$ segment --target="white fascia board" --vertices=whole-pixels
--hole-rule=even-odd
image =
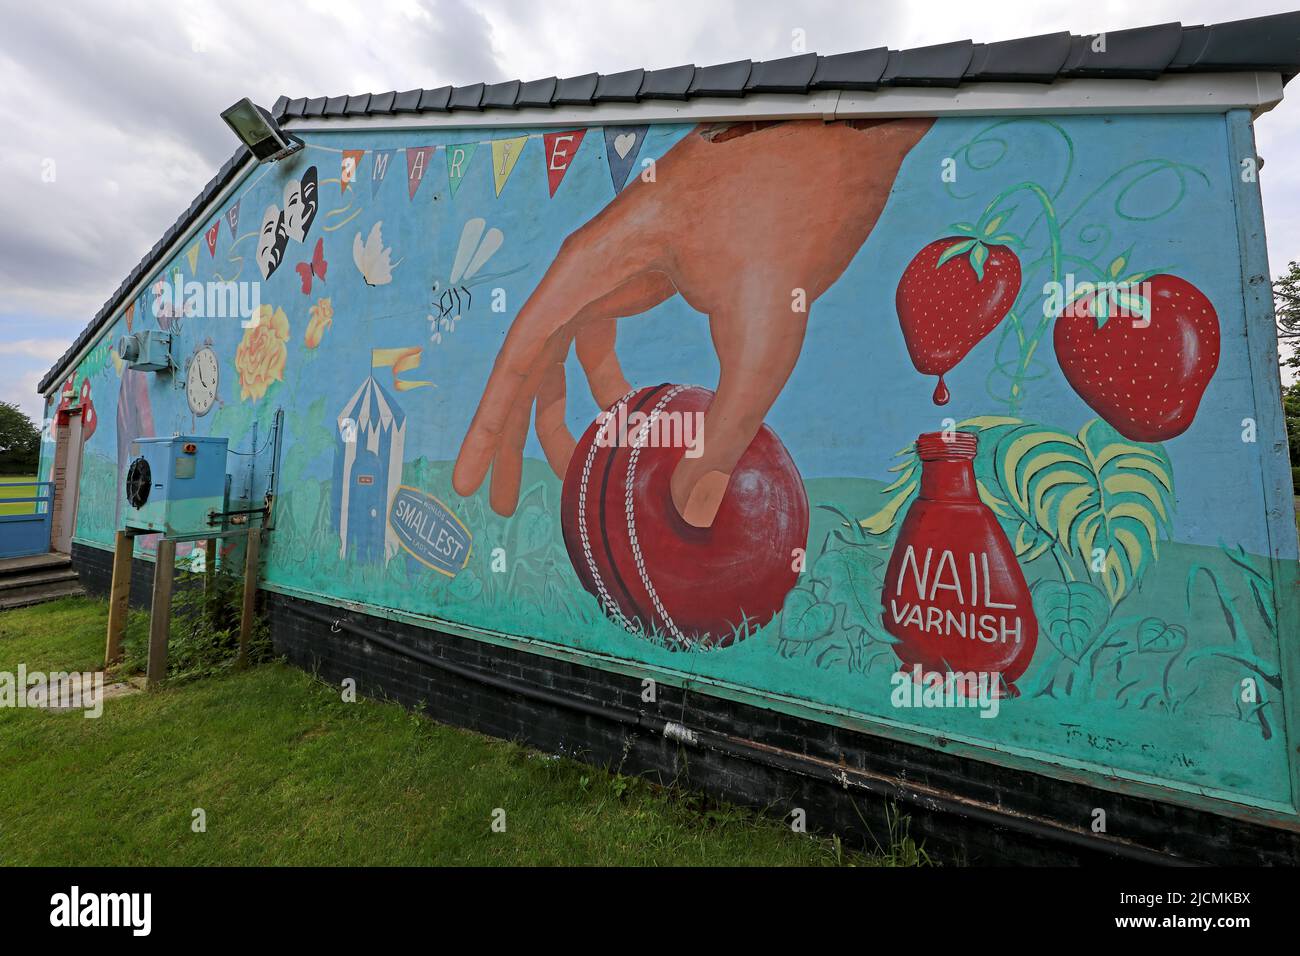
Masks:
[[[738,98],[702,98],[685,101],[647,100],[639,103],[520,109],[296,119],[281,124],[297,133],[338,130],[450,129],[548,127],[618,124],[729,122],[819,118],[824,120],[910,116],[1041,114],[1222,112],[1241,107],[1258,114],[1272,108],[1284,95],[1281,75],[1272,71],[1215,74],[1174,74],[1154,80],[1068,79],[1049,84],[1009,83],[975,83],[955,88],[883,88],[875,92],[831,91],[801,95],[759,94]]]

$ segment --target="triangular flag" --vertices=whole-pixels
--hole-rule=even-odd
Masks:
[[[215,256],[215,247],[219,233],[219,229],[221,222],[218,218],[206,232],[205,237],[210,256]]]
[[[586,129],[579,129],[563,132],[547,133],[543,135],[544,149],[550,196],[553,197],[585,135]]]
[[[621,192],[634,165],[649,127],[645,125],[632,126],[604,127],[604,133],[610,170],[615,192]]]
[[[407,147],[406,154],[408,173],[408,198],[413,199],[415,194],[422,182],[429,161],[436,147]]]
[[[475,141],[462,144],[446,146],[444,150],[446,157],[451,195],[454,199],[478,145]]]
[[[376,196],[379,187],[382,183],[386,175],[389,162],[396,150],[392,149],[374,151],[371,180],[372,188],[372,199]]]
[[[493,175],[496,195],[499,197],[506,182],[516,165],[529,136],[525,135],[519,137],[491,140]]]
[[[366,150],[344,150],[342,155],[340,180],[341,192],[346,192],[350,184],[355,181],[358,167]]]
[[[197,241],[186,253],[190,268],[192,274],[197,272],[197,261],[200,245]]]
[[[231,233],[232,240],[236,239],[239,217],[240,205],[242,198],[241,196],[241,200],[237,200],[226,213],[227,222]]]

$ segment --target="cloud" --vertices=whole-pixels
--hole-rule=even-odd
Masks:
[[[60,357],[67,348],[68,343],[61,339],[23,339],[7,342],[0,342],[0,355],[18,355],[30,357],[52,362]]]

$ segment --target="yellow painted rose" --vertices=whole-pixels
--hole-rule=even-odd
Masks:
[[[235,362],[240,382],[241,400],[261,398],[273,381],[282,381],[287,357],[286,345],[290,332],[288,320],[283,309],[262,305],[259,310],[256,324],[246,329],[236,353]]]
[[[322,298],[309,309],[310,319],[304,338],[305,345],[309,349],[315,349],[320,343],[327,328],[331,326],[333,313],[331,298]]]

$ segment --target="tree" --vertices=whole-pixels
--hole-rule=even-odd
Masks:
[[[40,442],[40,431],[32,421],[16,404],[0,401],[0,474],[35,474],[38,466]]]
[[[1279,350],[1283,367],[1300,370],[1300,264],[1291,260],[1287,272],[1273,283]]]
[[[1283,389],[1283,403],[1295,494],[1300,497],[1300,381]]]

